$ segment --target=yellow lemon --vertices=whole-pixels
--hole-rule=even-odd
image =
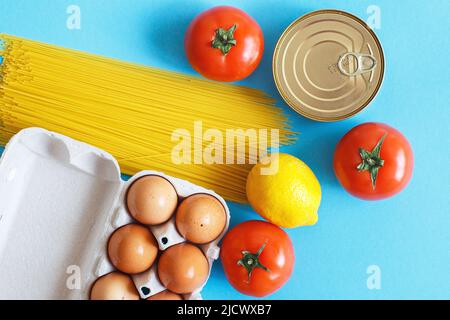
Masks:
[[[287,228],[291,228],[300,226],[313,225],[318,221],[318,216],[317,212],[321,201],[321,187],[316,177],[310,168],[301,160],[293,156],[279,153],[281,154],[274,154],[264,159],[258,164],[254,166],[249,174],[246,187],[247,197],[251,205],[256,212],[269,221],[279,226]]]

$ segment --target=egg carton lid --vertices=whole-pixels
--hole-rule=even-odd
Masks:
[[[133,221],[124,208],[124,195],[131,182],[146,174],[158,174],[168,179],[176,188],[181,198],[196,193],[208,193],[218,198],[224,206],[228,217],[226,227],[218,239],[207,245],[201,247],[210,262],[210,270],[214,259],[218,256],[217,244],[228,228],[229,220],[229,210],[224,200],[215,193],[188,182],[153,171],[144,171],[134,176],[127,183],[121,180],[120,169],[116,159],[104,151],[66,136],[38,128],[29,128],[21,131],[9,141],[0,160],[0,192],[3,196],[0,207],[0,299],[88,299],[90,287],[95,278],[113,270],[106,253],[106,240],[115,228]],[[185,241],[178,234],[170,221],[164,226],[150,227],[162,250],[171,245]],[[155,278],[148,279],[156,271],[153,267],[145,274],[132,277],[138,289],[142,285],[148,285],[157,290],[152,295],[165,289]],[[191,299],[201,299],[200,289],[184,298]],[[163,244],[160,240],[168,234],[174,242]]]

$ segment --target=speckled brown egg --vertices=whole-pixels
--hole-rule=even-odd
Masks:
[[[158,245],[153,235],[147,227],[136,224],[130,224],[117,229],[111,236],[108,243],[108,255],[111,262],[119,271],[130,274],[140,273],[150,268],[155,260],[158,252]]]
[[[182,243],[173,246],[164,251],[159,260],[158,265],[158,273],[161,283],[169,290],[179,294],[185,294],[190,293],[201,287],[207,279],[209,268],[209,264],[204,254],[198,247],[191,244]]]
[[[108,274],[97,279],[91,288],[90,297],[91,300],[139,300],[140,298],[138,293],[132,280],[129,276],[122,273],[117,272],[113,272]]]
[[[226,213],[224,207],[218,199],[210,195],[204,194],[195,194],[183,200],[177,210],[176,217],[176,226],[180,234],[189,241],[198,244],[204,244],[215,240],[221,233],[224,229],[226,224]]]
[[[176,209],[178,202],[178,196],[174,187],[167,179],[154,175],[149,175],[136,180],[131,186],[127,192],[126,203],[130,215],[140,223],[150,225],[155,225],[163,223],[170,219]]]
[[[168,290],[165,290],[146,299],[149,300],[183,300],[183,298],[181,296],[181,295],[175,293]]]

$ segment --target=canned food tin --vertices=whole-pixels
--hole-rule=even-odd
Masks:
[[[276,85],[281,95],[290,107],[300,114],[308,118],[319,121],[336,121],[351,117],[365,108],[376,95],[383,80],[385,65],[383,50],[375,33],[360,19],[346,12],[335,10],[322,10],[313,12],[301,17],[292,23],[283,33],[276,46],[273,59],[273,72]]]

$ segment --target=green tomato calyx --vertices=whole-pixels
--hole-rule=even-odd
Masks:
[[[267,272],[271,272],[268,268],[261,264],[260,260],[259,262],[259,257],[266,245],[267,243],[266,241],[260,248],[257,252],[256,254],[251,253],[248,251],[242,251],[242,256],[243,256],[237,263],[237,264],[246,268],[248,275],[248,283],[250,282],[251,276],[252,273],[255,268],[259,268],[264,270]]]
[[[214,39],[212,41],[212,48],[219,49],[220,49],[223,55],[227,55],[233,46],[236,46],[237,42],[234,38],[234,33],[237,27],[237,25],[235,24],[227,30],[222,28],[220,28],[216,30]]]
[[[368,151],[360,147],[359,149],[359,153],[363,161],[357,166],[358,171],[369,171],[371,179],[372,184],[372,188],[375,189],[376,187],[376,182],[378,175],[379,170],[384,164],[384,160],[380,156],[381,148],[384,141],[387,135],[386,132],[377,143],[371,152]]]

